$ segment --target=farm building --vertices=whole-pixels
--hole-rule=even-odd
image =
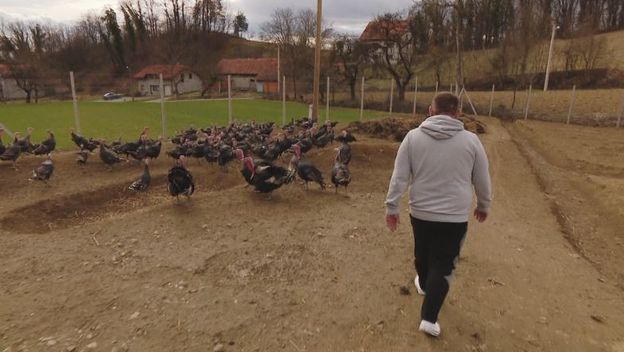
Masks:
[[[274,58],[254,58],[242,59],[238,58],[236,59],[222,59],[218,65],[218,70],[221,78],[222,86],[227,86],[227,75],[231,76],[232,89],[243,91],[254,91],[259,93],[278,94],[278,61]]]
[[[160,84],[159,75],[163,74],[164,96],[170,96],[175,94],[177,89],[177,93],[181,94],[201,90],[202,88],[202,82],[201,78],[187,67],[181,64],[171,65],[151,65],[144,68],[133,76],[138,82],[138,88],[141,95],[145,96],[156,95],[160,95]]]
[[[401,37],[410,35],[407,21],[400,21],[374,20],[376,21],[369,22],[360,37],[361,41],[368,44],[373,44],[378,46],[377,52],[378,56],[383,54],[383,49],[389,45],[392,45],[388,48],[389,50],[390,60],[395,63],[399,60],[399,50],[396,43],[389,43],[388,38],[391,37]]]
[[[18,86],[16,80],[10,76],[10,66],[5,64],[0,64],[0,100],[8,100],[23,99],[26,97],[26,93]]]

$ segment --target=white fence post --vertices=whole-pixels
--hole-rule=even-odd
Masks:
[[[163,77],[162,73],[160,74],[159,75],[160,92],[161,114],[161,120],[162,134],[163,138],[166,138],[167,134],[166,133],[166,114],[165,110],[164,91],[164,86]]]
[[[365,78],[363,75],[361,85],[361,95],[360,114],[360,121],[364,120],[363,119],[364,102],[365,86]]]
[[[532,90],[532,84],[530,84],[527,93],[527,97],[525,107],[525,113],[524,120],[527,120],[528,118],[530,103],[531,96]]]
[[[390,92],[389,110],[390,117],[392,115],[393,109],[393,104],[394,86],[394,79],[391,79]]]
[[[417,105],[417,101],[418,83],[418,77],[416,77],[415,80],[415,86],[413,104],[413,109],[412,116],[415,117],[416,113]]]
[[[576,87],[576,85],[573,86],[573,87],[571,99],[568,114],[566,124],[569,124],[570,122],[574,107],[575,103]]]
[[[330,97],[330,76],[327,76],[327,84],[326,91],[327,89],[326,96],[326,117],[325,121],[329,121],[329,117],[330,103],[329,101]]]
[[[435,90],[435,95],[439,94],[438,93],[439,87],[439,81],[436,81]]]
[[[228,75],[228,123],[231,124],[232,124],[232,105],[231,86],[231,75]]]
[[[75,127],[79,135],[81,132],[80,121],[78,105],[76,94],[75,86],[74,73],[73,71],[70,71],[70,81],[72,93],[73,103],[73,107],[75,122]]]
[[[491,95],[490,97],[489,112],[488,116],[491,117],[492,115],[493,106],[494,96],[495,88],[495,84],[493,84],[492,87]]]
[[[282,78],[282,126],[286,125],[286,79],[284,75]]]

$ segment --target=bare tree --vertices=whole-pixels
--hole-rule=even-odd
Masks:
[[[360,73],[366,60],[366,55],[365,48],[359,40],[350,37],[344,34],[338,36],[334,42],[332,53],[332,58],[331,62],[335,62],[339,64],[338,70],[349,87],[351,100],[355,100],[356,96],[355,92],[358,79]]]

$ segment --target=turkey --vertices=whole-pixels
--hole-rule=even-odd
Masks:
[[[339,162],[343,164],[348,165],[352,157],[351,148],[349,144],[344,142],[342,143],[341,143],[340,147],[336,148],[337,154],[335,160],[337,162]]]
[[[339,136],[334,139],[337,141],[343,143],[349,143],[357,141],[355,137],[347,130],[343,130]]]
[[[331,180],[335,187],[335,192],[338,193],[338,187],[342,185],[346,189],[351,181],[351,175],[347,165],[338,161],[336,161],[332,169],[332,176]]]
[[[100,141],[99,154],[101,160],[106,164],[111,167],[111,171],[113,165],[121,162],[125,160],[110,150],[104,145],[104,141]]]
[[[40,144],[35,146],[35,150],[34,148],[33,152],[35,155],[44,155],[49,154],[53,151],[54,151],[56,146],[56,142],[54,134],[52,131],[48,130],[47,132],[49,136],[49,137]]]
[[[297,174],[305,183],[305,188],[308,189],[308,182],[317,182],[320,186],[321,190],[325,190],[325,183],[324,183],[321,171],[309,162],[307,161],[301,161],[301,148],[297,143],[293,146],[295,154],[292,158],[290,164],[291,170],[296,170]]]
[[[33,149],[34,149],[32,144],[31,143],[31,137],[33,130],[32,128],[28,128],[27,133],[25,137],[20,139],[15,133],[14,137],[14,144],[18,145],[20,148],[20,152],[23,153],[32,153]]]
[[[145,191],[149,186],[151,182],[151,176],[149,172],[148,159],[145,159],[144,164],[144,170],[142,175],[130,185],[128,189],[131,190],[139,192]]]
[[[3,135],[5,130],[2,128],[0,128],[0,155],[2,155],[6,150],[6,148],[3,143],[2,138]]]
[[[185,195],[188,199],[194,193],[195,187],[192,176],[186,168],[186,156],[180,156],[176,166],[170,169],[167,177],[168,181],[168,190],[171,195],[179,199],[179,195]]]
[[[235,156],[232,147],[224,143],[219,147],[219,152],[218,159],[217,161],[219,166],[224,166],[229,162],[233,160],[234,160]]]
[[[294,171],[290,171],[282,167],[275,165],[268,161],[262,160],[254,160],[250,157],[245,157],[244,152],[240,149],[236,149],[235,154],[241,162],[243,166],[241,172],[248,184],[254,186],[255,191],[262,193],[270,193],[279,188],[283,185],[291,183],[294,179]]]
[[[85,165],[88,159],[89,155],[89,151],[81,148],[81,149],[77,154],[76,162],[80,165],[82,166]]]
[[[47,160],[43,161],[40,166],[33,170],[30,180],[37,180],[42,181],[46,183],[52,175],[54,170],[54,165],[49,154]]]
[[[159,136],[158,140],[155,142],[151,143],[146,146],[145,154],[147,158],[154,159],[158,158],[160,154],[162,147],[162,140],[163,140],[162,136]]]
[[[87,139],[80,135],[76,134],[73,128],[70,131],[72,141],[79,147],[82,149],[86,149],[90,152],[92,152],[97,148],[98,142],[91,139]]]
[[[16,162],[19,157],[21,153],[21,148],[19,144],[15,142],[13,144],[6,148],[4,152],[0,155],[0,160],[5,161],[12,161],[13,163],[12,167],[16,170],[17,170]],[[19,132],[15,132],[14,136],[14,140],[18,140],[19,138]]]

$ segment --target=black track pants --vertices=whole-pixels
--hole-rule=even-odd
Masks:
[[[467,231],[467,222],[461,223],[434,222],[421,220],[411,217],[415,244],[414,254],[415,258],[415,267],[419,277],[419,284],[426,293],[421,311],[421,319],[433,323],[437,322],[439,312],[447,295],[455,266]]]

